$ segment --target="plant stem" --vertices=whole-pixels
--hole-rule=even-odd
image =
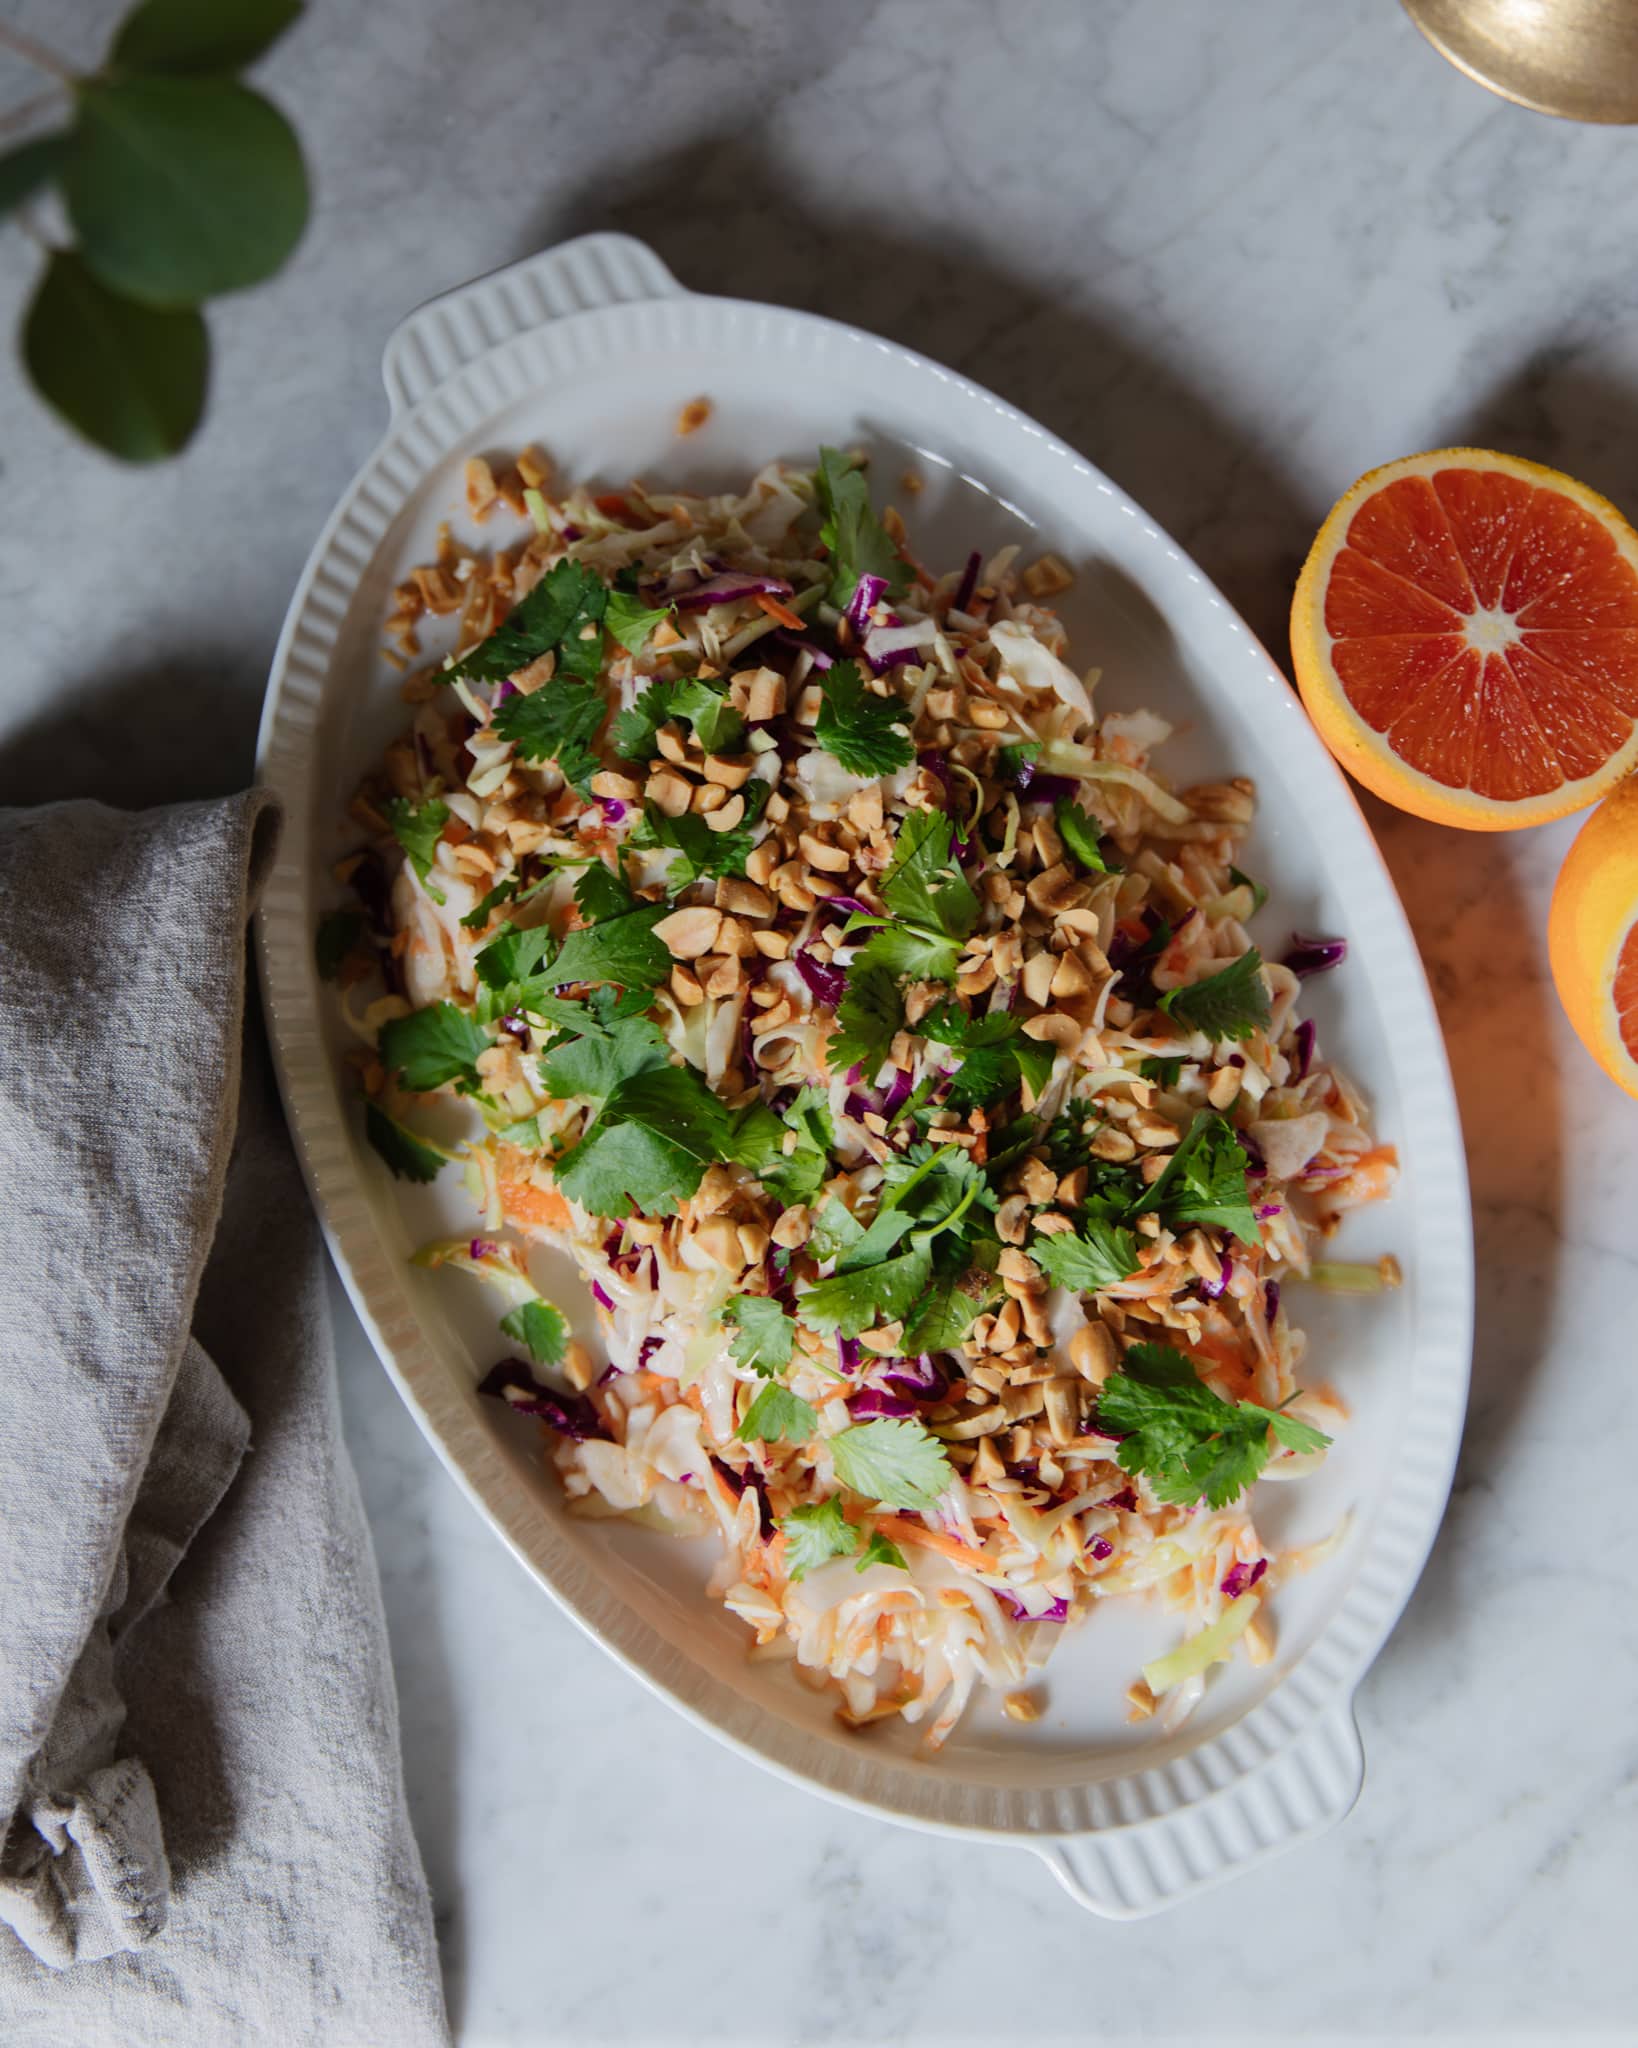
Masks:
[[[19,127],[27,125],[34,117],[59,101],[62,88],[55,86],[15,107],[0,114],[0,135],[6,134]]]
[[[23,32],[0,21],[0,48],[8,49],[15,55],[54,76],[65,84],[73,85],[76,75],[67,62]]]

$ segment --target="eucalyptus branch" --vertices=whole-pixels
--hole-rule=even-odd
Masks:
[[[62,95],[62,86],[54,86],[15,107],[0,113],[0,136],[27,125],[38,115],[59,102]]]
[[[0,22],[0,48],[8,49],[19,58],[52,75],[66,85],[72,85],[78,75],[66,61],[24,32],[4,22]]]

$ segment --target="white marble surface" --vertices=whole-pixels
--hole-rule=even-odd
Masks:
[[[317,526],[380,428],[379,342],[418,297],[575,231],[609,223],[644,235],[689,285],[810,306],[902,338],[1001,390],[1100,461],[1194,550],[1278,651],[1294,567],[1321,512],[1357,471],[1413,448],[1471,438],[1553,460],[1638,507],[1638,181],[1631,133],[1566,128],[1491,100],[1437,60],[1389,0],[915,0],[658,4],[320,0],[267,72],[311,149],[321,210],[290,271],[212,318],[219,351],[211,420],[185,462],[142,475],[102,465],[1,383],[0,801],[93,791],[127,803],[228,788],[247,778],[261,682],[290,586]],[[1638,1813],[1638,1639],[1630,1588],[1637,1108],[1592,1070],[1560,1017],[1544,967],[1544,908],[1570,825],[1495,840],[1441,832],[1370,807],[1427,956],[1459,1079],[1477,1205],[1480,1311],[1473,1410],[1454,1502],[1423,1585],[1359,1698],[1370,1776],[1357,1814],[1329,1839],[1155,1923],[1117,1929],[1081,1916],[1031,1857],[921,1837],[823,1806],[717,1749],[635,1688],[544,1601],[481,1528],[422,1443],[337,1297],[344,1402],[380,1551],[402,1694],[407,1778],[439,1912],[454,2020],[467,2044],[766,2042],[1638,2041],[1638,1949],[1631,1937]],[[111,9],[82,0],[14,0],[10,13],[80,58],[97,50]],[[11,328],[32,256],[6,240],[0,315]],[[0,105],[33,88],[3,63]]]

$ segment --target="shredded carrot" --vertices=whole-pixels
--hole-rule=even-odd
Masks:
[[[526,1227],[565,1230],[570,1227],[572,1220],[567,1202],[557,1191],[540,1188],[531,1181],[500,1177],[498,1183],[503,1210],[510,1221]]]
[[[804,622],[800,616],[769,594],[759,593],[755,600],[759,608],[782,625],[793,631],[800,632],[804,630]]]
[[[628,500],[621,493],[607,493],[595,497],[593,501],[596,508],[606,516],[618,519],[628,524],[634,523],[634,515]]]
[[[895,1515],[877,1518],[876,1529],[894,1541],[933,1550],[964,1566],[981,1570],[993,1570],[993,1562],[982,1553],[952,1537],[929,1530],[922,1525],[906,1518]]]

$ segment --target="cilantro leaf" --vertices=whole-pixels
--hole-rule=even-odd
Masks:
[[[1157,1209],[1170,1228],[1179,1229],[1198,1224],[1212,1224],[1230,1231],[1248,1245],[1261,1244],[1261,1230],[1246,1187],[1247,1158],[1227,1120],[1212,1111],[1200,1111],[1161,1174],[1129,1212],[1132,1216]]]
[[[730,1343],[730,1355],[735,1362],[767,1378],[786,1371],[792,1360],[797,1326],[776,1300],[770,1297],[743,1295],[731,1300],[723,1310],[723,1320],[735,1324],[736,1332]]]
[[[1251,914],[1255,915],[1267,901],[1269,892],[1265,885],[1253,879],[1236,866],[1231,865],[1228,871],[1231,883],[1236,886],[1244,886],[1252,892],[1253,901]]]
[[[447,805],[435,798],[419,806],[402,797],[393,797],[383,802],[381,809],[394,835],[404,849],[420,879],[425,883],[429,879],[435,847],[451,814]]]
[[[549,971],[550,983],[559,987],[574,983],[612,982],[628,989],[652,990],[667,978],[672,965],[670,953],[653,929],[668,914],[666,904],[648,905],[569,932]]]
[[[1159,1008],[1187,1028],[1201,1031],[1214,1040],[1243,1040],[1259,1029],[1265,1029],[1271,1021],[1269,994],[1261,976],[1262,960],[1255,946],[1224,969],[1195,983],[1168,991],[1160,998]]]
[[[854,955],[852,967],[880,967],[900,979],[954,981],[962,952],[962,941],[934,935],[905,924],[880,925]]]
[[[783,1563],[789,1581],[800,1582],[807,1573],[835,1557],[851,1555],[858,1546],[858,1531],[846,1519],[839,1495],[816,1503],[795,1508],[777,1526],[784,1539]]]
[[[551,1367],[559,1364],[563,1358],[567,1337],[567,1329],[564,1318],[554,1306],[542,1300],[523,1302],[502,1317],[499,1326],[502,1332],[522,1345],[530,1358],[537,1364]]]
[[[547,925],[523,927],[509,922],[473,956],[475,969],[481,986],[498,993],[522,988],[532,980],[539,979],[543,988],[548,985],[540,972],[543,962],[550,958],[555,944],[554,936]]]
[[[1325,1449],[1331,1439],[1299,1419],[1249,1401],[1225,1402],[1202,1383],[1190,1361],[1169,1346],[1147,1343],[1130,1346],[1117,1373],[1105,1380],[1098,1396],[1097,1422],[1122,1437],[1116,1455],[1123,1470],[1146,1477],[1159,1499],[1184,1506],[1203,1500],[1213,1509],[1225,1508],[1258,1479],[1270,1457],[1269,1430],[1295,1452]]]
[[[994,772],[999,779],[1011,784],[1025,786],[1032,777],[1025,774],[1041,756],[1043,747],[1041,742],[1020,742],[1007,745],[998,750],[994,763]]]
[[[879,1320],[893,1321],[906,1315],[926,1291],[932,1272],[931,1252],[925,1245],[913,1244],[907,1251],[878,1263],[836,1273],[802,1291],[797,1303],[802,1320],[813,1328],[852,1338]]]
[[[1154,1081],[1163,1089],[1172,1090],[1177,1087],[1184,1061],[1180,1058],[1168,1058],[1148,1057],[1140,1061],[1139,1072],[1141,1078]]]
[[[672,681],[661,679],[650,684],[629,708],[617,714],[610,727],[610,744],[617,755],[628,761],[646,761],[656,755],[658,730],[672,717],[672,702],[677,686]]]
[[[443,679],[504,680],[549,650],[559,650],[559,670],[587,678],[596,677],[602,662],[602,622],[609,597],[608,588],[594,572],[579,562],[564,560],[553,566],[484,641],[443,672]]]
[[[687,719],[693,727],[695,738],[705,753],[715,755],[728,755],[737,751],[744,736],[744,720],[728,701],[725,684],[719,685],[700,678],[691,678],[677,683],[672,701],[672,716]]]
[[[621,872],[610,869],[599,860],[589,863],[575,883],[573,894],[577,908],[586,919],[594,923],[623,915],[638,907],[637,898]]]
[[[670,615],[670,607],[646,608],[636,595],[617,588],[610,592],[604,614],[604,626],[611,636],[632,654],[639,654],[652,631]]]
[[[522,886],[518,877],[508,877],[491,888],[469,913],[462,916],[461,923],[464,929],[480,930],[486,925],[495,909],[518,895]]]
[[[837,449],[822,446],[815,478],[816,497],[824,516],[819,535],[832,554],[832,576],[827,594],[830,604],[845,609],[862,575],[880,576],[886,584],[885,596],[897,597],[908,588],[909,571],[891,538],[874,515],[867,482],[859,468]]]
[[[855,1571],[861,1573],[872,1565],[881,1564],[908,1571],[908,1566],[902,1552],[891,1540],[883,1536],[878,1530],[872,1529],[869,1540],[855,1565]]]
[[[935,1277],[931,1288],[914,1307],[902,1340],[905,1356],[954,1350],[959,1345],[983,1306],[983,1297],[969,1291],[964,1273],[958,1272],[946,1278]]]
[[[665,887],[673,897],[706,875],[742,875],[755,841],[753,827],[767,800],[769,784],[754,776],[742,788],[747,810],[741,824],[721,832],[713,832],[703,816],[690,811],[672,819],[651,803],[646,804],[643,818],[630,837],[635,848],[672,848],[677,856],[670,862]]]
[[[955,1004],[945,1003],[924,1018],[918,1028],[922,1036],[960,1052],[963,1058],[947,1098],[953,1108],[992,1104],[1018,1086],[1021,1079],[1028,1079],[1032,1094],[1038,1096],[1050,1076],[1055,1055],[1052,1045],[1025,1036],[1021,1019],[1001,1010],[982,1017],[970,1017]]]
[[[597,1007],[594,999],[592,1006],[572,1006],[576,1016],[568,1031],[552,1039],[541,1059],[540,1070],[543,1085],[554,1098],[583,1097],[601,1100],[612,1094],[623,1081],[669,1065],[669,1047],[657,1026],[646,1016],[610,1017],[607,1006]]]
[[[1092,872],[1109,872],[1110,868],[1100,849],[1101,828],[1096,820],[1071,799],[1063,798],[1056,803],[1054,814],[1056,827],[1065,847],[1083,867]]]
[[[855,1492],[890,1508],[920,1510],[932,1507],[951,1481],[952,1471],[941,1444],[918,1422],[908,1419],[881,1419],[848,1427],[828,1441],[834,1467],[840,1482]]]
[[[952,821],[941,811],[918,811],[907,814],[895,841],[893,863],[878,886],[882,899],[896,918],[951,939],[965,939],[977,923],[979,900],[951,853]]]
[[[368,1141],[396,1177],[429,1184],[446,1162],[446,1155],[424,1142],[373,1102],[367,1102],[365,1110],[365,1130]]]
[[[824,1089],[804,1088],[782,1119],[763,1104],[753,1104],[740,1115],[733,1133],[731,1158],[757,1176],[767,1191],[785,1205],[810,1202],[830,1173],[829,1149],[835,1138]],[[796,1142],[787,1148],[787,1137],[793,1135]]]
[[[600,764],[593,746],[607,710],[601,693],[591,681],[559,676],[532,692],[514,694],[494,710],[493,730],[512,744],[518,756],[528,763],[554,758],[566,780],[584,795],[588,793],[589,780]]]
[[[730,1112],[692,1069],[666,1066],[630,1076],[613,1089],[589,1130],[554,1165],[560,1191],[595,1215],[619,1218],[635,1211],[645,1215],[669,1214],[697,1189],[707,1166],[724,1158],[730,1133]]]
[[[1030,1246],[1031,1256],[1057,1285],[1082,1293],[1093,1293],[1117,1284],[1139,1270],[1138,1248],[1135,1234],[1096,1217],[1088,1217],[1077,1233],[1061,1233],[1037,1237]]]
[[[328,982],[336,980],[342,963],[362,936],[365,921],[359,912],[340,910],[329,913],[320,920],[315,936],[314,955],[316,968],[321,980]]]
[[[821,699],[814,735],[817,745],[832,755],[851,774],[878,778],[908,765],[915,756],[911,740],[897,728],[909,718],[906,708],[896,697],[883,697],[866,688],[856,662],[848,660],[834,662],[820,679]]]
[[[838,1197],[832,1196],[819,1211],[810,1234],[809,1247],[814,1257],[821,1261],[838,1256],[863,1236],[863,1228]]]
[[[427,1093],[453,1082],[461,1092],[478,1092],[481,1084],[475,1061],[489,1046],[488,1037],[469,1014],[446,1000],[389,1021],[379,1033],[379,1049],[385,1067],[399,1075],[406,1090],[412,1093]]]
[[[893,1039],[906,1023],[903,1002],[894,976],[880,964],[855,965],[849,973],[845,992],[836,1012],[836,1025],[829,1042],[826,1059],[833,1071],[848,1072],[857,1064],[868,1082],[886,1060]]]
[[[741,1441],[785,1439],[795,1443],[805,1443],[818,1432],[818,1416],[810,1404],[781,1385],[771,1383],[761,1388],[735,1433]]]

